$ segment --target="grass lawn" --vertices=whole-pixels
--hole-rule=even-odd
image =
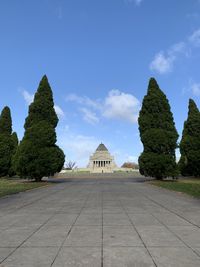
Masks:
[[[11,194],[15,194],[16,193],[21,192],[32,189],[47,185],[49,183],[45,182],[34,182],[30,181],[14,180],[4,179],[0,178],[0,197]]]
[[[199,197],[200,199],[200,178],[198,179],[182,179],[175,181],[167,181],[169,180],[159,181],[155,180],[150,182],[150,184],[151,184],[164,188],[175,191],[180,192],[182,192],[195,197]]]

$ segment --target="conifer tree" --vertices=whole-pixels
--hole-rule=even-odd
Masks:
[[[0,117],[0,177],[8,175],[11,164],[12,152],[12,140],[11,136],[12,132],[12,124],[11,113],[9,107],[6,106],[2,111]]]
[[[195,103],[191,98],[189,101],[188,113],[188,117],[184,124],[184,127],[182,135],[182,139],[180,143],[180,146],[181,158],[179,162],[179,168],[181,172],[182,175],[187,176],[185,175],[192,176],[200,176],[200,114],[198,109]]]
[[[140,171],[142,175],[153,177],[157,179],[162,179],[168,176],[172,176],[173,177],[177,174],[177,170],[175,154],[175,150],[177,146],[177,141],[178,137],[169,103],[164,93],[162,92],[154,78],[151,78],[149,82],[147,94],[144,98],[138,120],[139,124],[140,138],[144,148],[143,152],[139,158]]]
[[[15,155],[14,160],[15,170],[21,177],[34,179],[39,182],[44,176],[49,176],[61,170],[64,164],[64,159],[65,157],[63,152],[56,144],[57,139],[55,129],[58,122],[58,118],[54,109],[54,104],[52,92],[51,88],[49,84],[46,76],[44,76],[41,81],[39,85],[38,89],[35,95],[33,103],[29,107],[29,113],[24,125],[25,131],[24,137],[19,146]]]
[[[18,138],[17,133],[15,132],[13,132],[11,136],[12,146],[12,150],[11,165],[9,171],[9,176],[11,177],[15,175],[16,175],[16,173],[14,169],[14,162],[13,162],[15,154],[17,150],[19,141]]]

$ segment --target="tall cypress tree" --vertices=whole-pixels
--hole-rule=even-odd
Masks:
[[[182,139],[180,143],[180,146],[181,158],[179,162],[179,167],[182,175],[187,176],[185,175],[194,176],[200,176],[200,114],[198,109],[195,103],[191,98],[189,101],[188,113],[188,117],[186,121],[184,123],[184,127],[182,135]]]
[[[16,175],[16,173],[14,169],[14,157],[18,147],[19,142],[18,137],[16,132],[13,132],[11,136],[12,146],[12,150],[11,165],[9,171],[9,173],[8,173],[11,178],[12,176]]]
[[[138,120],[139,124],[140,137],[144,148],[143,152],[139,158],[140,171],[142,175],[158,178],[156,179],[162,179],[168,176],[173,176],[173,177],[177,174],[177,170],[175,154],[175,150],[177,146],[178,133],[177,133],[174,122],[172,113],[170,109],[170,106],[165,94],[162,92],[154,78],[151,78],[149,82],[147,94],[144,98]]]
[[[25,129],[25,133],[23,139],[20,144],[15,155],[14,160],[15,168],[18,174],[22,177],[30,178],[39,181],[45,176],[53,175],[54,173],[59,172],[62,168],[64,164],[64,159],[65,157],[63,152],[56,144],[57,139],[55,129],[58,122],[58,118],[54,109],[54,104],[52,92],[51,88],[49,84],[46,76],[44,76],[41,81],[39,85],[38,89],[35,95],[33,103],[29,107],[29,113],[24,125]]]
[[[11,113],[9,107],[5,106],[3,109],[0,116],[0,177],[8,175],[11,164],[12,152],[12,140],[11,136],[12,132],[12,124]]]

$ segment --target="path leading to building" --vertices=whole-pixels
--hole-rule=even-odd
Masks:
[[[121,179],[82,179],[66,182],[0,199],[0,267],[7,267],[87,267],[148,267],[153,266],[196,267],[200,266],[200,201],[143,183],[134,182],[134,179]]]

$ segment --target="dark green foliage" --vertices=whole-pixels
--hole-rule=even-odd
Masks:
[[[11,113],[9,107],[6,106],[2,111],[0,118],[0,134],[7,135],[11,135],[12,133],[12,124]]]
[[[26,120],[25,125],[25,132],[24,137],[19,146],[17,150],[16,154],[14,158],[14,162],[15,168],[18,174],[22,177],[34,179],[38,181],[42,179],[42,177],[52,175],[57,172],[61,170],[64,164],[64,159],[65,157],[63,152],[56,144],[56,138],[55,127],[57,126],[58,120],[56,113],[55,114],[52,92],[46,76],[44,76],[41,81],[38,89],[36,93],[34,98],[34,102],[30,105],[29,110],[29,114]]]
[[[58,122],[58,118],[55,111],[54,106],[53,96],[51,88],[48,82],[47,76],[45,75],[42,79],[40,83],[37,91],[35,95],[33,103],[30,104],[29,109],[29,114],[25,122],[25,129],[27,129],[38,122],[45,121],[52,125],[53,129],[54,128],[56,127]]]
[[[16,173],[14,169],[14,162],[13,162],[15,154],[17,150],[19,141],[18,138],[16,131],[15,133],[14,131],[12,135],[11,136],[12,146],[12,150],[11,165],[9,171],[9,173],[8,173],[11,178],[13,176],[16,175]]]
[[[13,149],[12,136],[11,138],[12,128],[12,124],[11,113],[9,107],[5,107],[2,111],[2,112],[0,116],[0,177],[8,175],[11,164],[11,161]]]
[[[178,136],[175,126],[169,103],[164,93],[160,89],[155,79],[151,78],[149,82],[148,91],[146,96],[144,97],[141,111],[140,112],[138,121],[141,140],[145,149],[139,158],[140,173],[144,175],[154,177],[158,179],[161,179],[168,176],[173,176],[177,175],[177,170],[175,154],[175,150],[177,146],[177,142]]]
[[[13,132],[11,136],[13,145],[13,154],[15,154],[19,143],[18,137],[16,132]]]
[[[192,99],[189,99],[188,117],[184,124],[183,134],[182,135],[182,139],[180,143],[180,146],[181,158],[179,162],[179,167],[182,175],[187,176],[185,175],[192,176],[200,176],[200,114],[198,109],[195,103]]]

